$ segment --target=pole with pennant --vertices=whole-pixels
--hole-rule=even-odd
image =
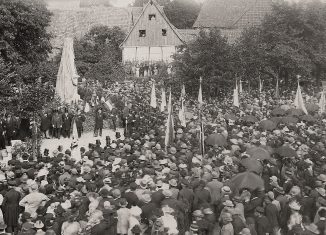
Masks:
[[[325,113],[326,98],[325,95],[325,89],[323,89],[323,91],[321,93],[321,97],[319,103],[319,112],[320,114]]]
[[[199,110],[200,126],[200,147],[202,156],[204,156],[205,152],[204,139],[204,127],[202,117],[202,108],[203,104],[202,91],[202,77],[200,77],[200,84],[198,98],[199,106]]]
[[[165,111],[165,107],[167,106],[166,102],[166,98],[165,89],[166,88],[162,87],[161,92],[162,92],[161,97],[162,100],[161,103],[160,111],[163,112]]]
[[[275,97],[275,98],[279,98],[280,97],[279,90],[279,79],[277,78],[276,84]]]
[[[181,125],[181,126],[186,127],[185,109],[184,105],[185,99],[185,89],[184,84],[181,91],[180,103],[181,101],[181,106],[179,110],[179,118]]]
[[[297,109],[301,109],[305,114],[309,114],[308,113],[305,106],[303,98],[301,91],[300,82],[299,84],[300,75],[297,76],[298,82],[298,83],[296,95],[294,102],[294,104]]]
[[[166,129],[165,138],[165,150],[167,153],[167,148],[173,143],[174,137],[174,126],[173,113],[172,102],[171,87],[170,89],[168,105],[168,113]]]
[[[151,93],[151,97],[150,106],[154,108],[158,107],[157,106],[156,97],[155,85],[155,81],[153,81],[153,84]]]

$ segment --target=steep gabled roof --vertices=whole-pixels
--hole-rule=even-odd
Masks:
[[[147,7],[151,4],[154,5],[157,10],[167,23],[172,30],[183,43],[184,41],[182,37],[179,33],[176,27],[173,25],[171,23],[165,14],[162,7],[154,0],[150,0],[143,8],[142,13],[141,13],[126,37],[120,46],[121,48],[129,38],[131,34],[135,28],[136,26],[143,16]]]
[[[218,28],[229,29],[244,28],[252,26],[259,25],[266,14],[271,13],[273,0],[207,0],[203,5],[198,17],[194,25],[195,28],[212,28],[216,27]]]

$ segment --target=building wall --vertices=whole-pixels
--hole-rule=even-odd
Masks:
[[[123,57],[123,63],[131,62],[135,63],[150,62],[148,63],[163,62],[161,61],[168,63],[172,62],[172,55],[176,52],[176,48],[175,46],[171,46],[153,47],[139,46],[141,47],[125,47],[122,49]]]
[[[144,13],[131,32],[128,38],[125,42],[123,46],[126,47],[136,47],[149,46],[153,47],[162,46],[172,46],[181,45],[182,41],[178,37],[173,31],[169,24],[166,20],[160,13],[154,5],[149,5],[145,9]],[[139,30],[146,30],[146,37],[139,37]],[[155,14],[156,18],[155,20],[149,20],[149,14]],[[167,35],[165,36],[162,35],[162,29],[167,29]]]

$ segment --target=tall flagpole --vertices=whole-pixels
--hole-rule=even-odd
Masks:
[[[203,104],[202,95],[202,77],[200,77],[200,85],[198,97],[199,106],[199,110],[200,126],[200,147],[202,156],[204,156],[205,152],[204,145],[204,129],[202,117],[202,108]]]

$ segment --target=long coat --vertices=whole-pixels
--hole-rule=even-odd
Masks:
[[[102,129],[103,127],[103,121],[105,118],[104,113],[103,115],[103,111],[102,113],[97,112],[95,116],[95,128],[98,129]]]
[[[15,189],[11,189],[5,194],[3,204],[2,202],[4,216],[4,220],[7,226],[10,227],[17,227],[18,223],[19,213],[20,215],[19,206],[19,202],[21,197],[19,191],[18,193]]]
[[[63,114],[62,117],[62,129],[68,131],[70,131],[72,122],[72,118],[71,115],[67,114],[69,115]]]
[[[44,114],[46,115],[42,116],[41,121],[41,125],[40,127],[41,131],[45,131],[49,130],[49,129],[51,125],[51,118],[48,114]]]
[[[117,233],[120,234],[126,234],[128,233],[129,225],[129,221],[130,212],[128,208],[120,208],[117,212],[118,219],[117,226]]]
[[[55,112],[52,117],[52,124],[54,128],[61,128],[63,123],[62,116],[63,115],[58,114],[60,113]]]

